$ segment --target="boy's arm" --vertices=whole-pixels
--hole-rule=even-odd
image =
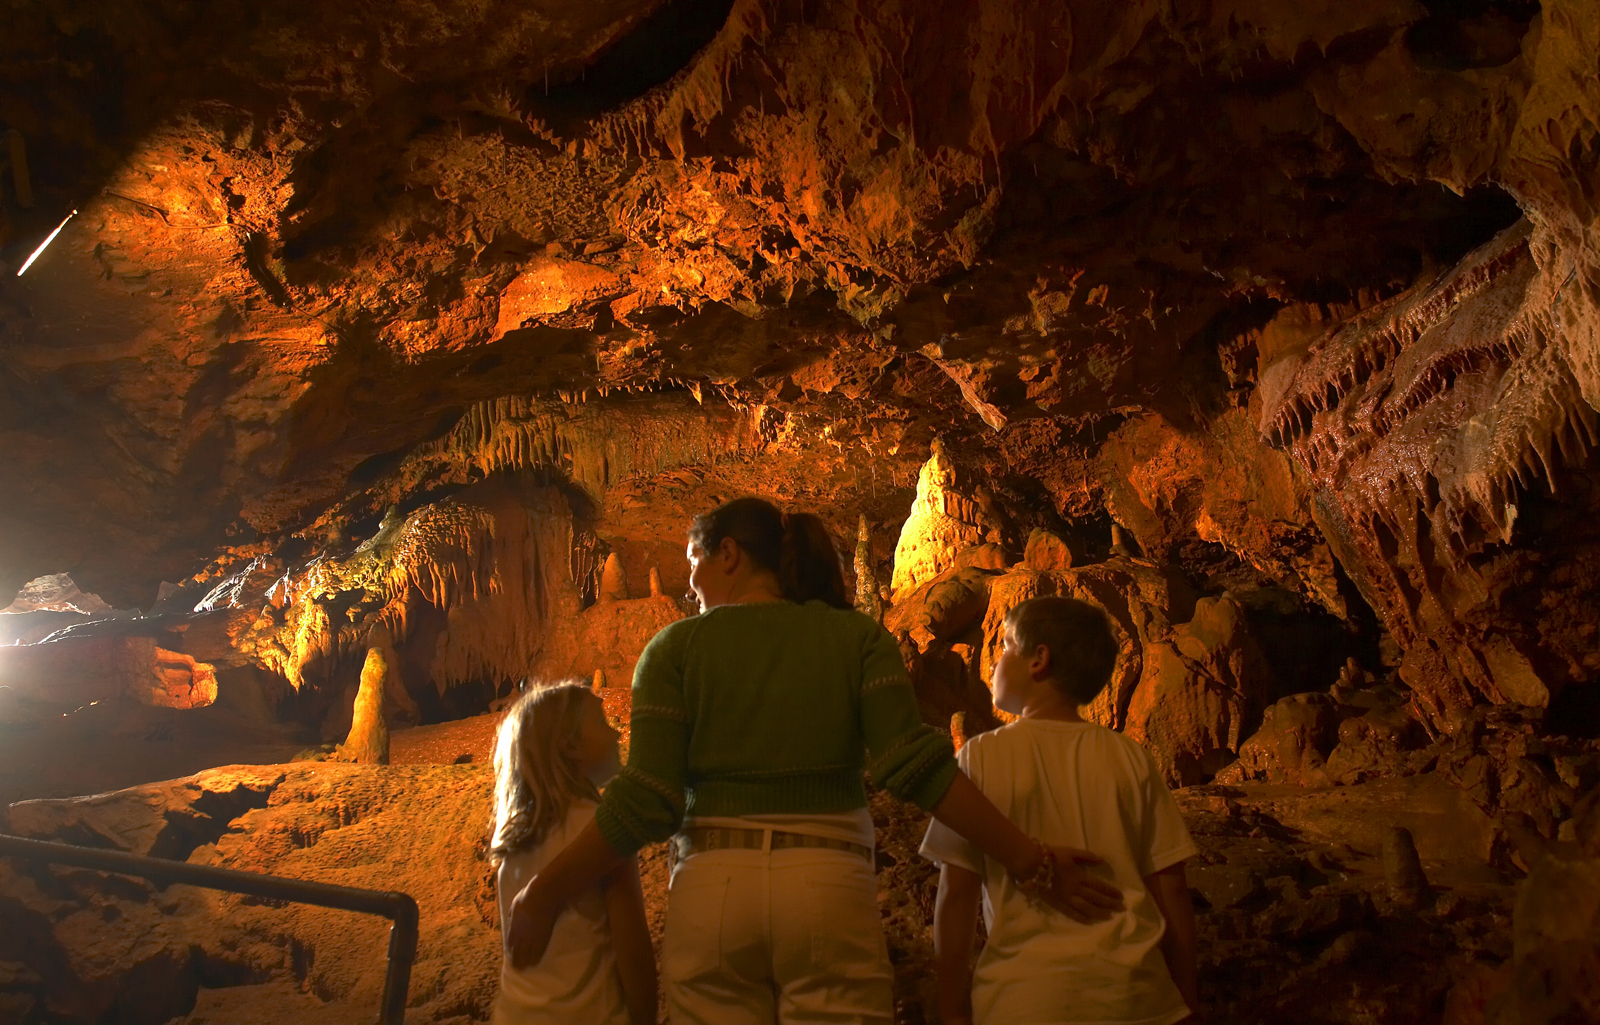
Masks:
[[[1197,980],[1197,931],[1192,901],[1182,861],[1143,878],[1165,921],[1166,929],[1161,944],[1161,950],[1171,975],[1192,1014],[1198,1015],[1200,1011]]]
[[[625,864],[612,873],[605,890],[609,923],[624,999],[632,1025],[655,1025],[657,1018],[657,977],[655,960],[647,923],[637,860],[630,857]]]
[[[977,874],[955,865],[946,863],[941,865],[940,881],[936,899],[934,920],[936,967],[940,1020],[947,1025],[969,1025],[972,1021],[971,989],[972,983],[971,960],[982,881]]]

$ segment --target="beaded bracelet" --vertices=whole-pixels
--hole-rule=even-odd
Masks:
[[[1039,848],[1041,859],[1034,871],[1025,878],[1013,876],[1014,883],[1027,900],[1036,906],[1046,905],[1048,896],[1054,891],[1057,878],[1057,866],[1054,853],[1045,843],[1034,841]]]

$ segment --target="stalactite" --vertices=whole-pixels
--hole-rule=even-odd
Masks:
[[[686,392],[670,392],[600,405],[582,403],[582,393],[563,393],[559,404],[515,396],[480,403],[471,408],[449,435],[419,448],[412,459],[476,465],[484,474],[517,469],[549,469],[559,471],[597,497],[619,483],[638,475],[651,475],[689,465],[713,464],[758,453],[767,445],[757,412],[716,403],[692,404]]]

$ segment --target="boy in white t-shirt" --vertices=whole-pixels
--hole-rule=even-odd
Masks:
[[[1173,1025],[1197,1013],[1195,922],[1182,862],[1198,852],[1148,751],[1120,734],[1082,719],[1079,713],[1108,683],[1118,651],[1103,612],[1074,598],[1045,597],[1021,602],[1005,620],[1003,648],[993,672],[995,705],[1021,718],[969,741],[958,755],[962,767],[989,799],[1019,827],[1048,844],[1092,849],[1106,860],[1098,868],[1124,890],[1126,909],[1099,924],[1081,925],[1028,900],[1002,868],[938,822],[931,823],[920,853],[942,865],[934,917],[940,1008],[946,1025],[1060,1025]],[[980,891],[988,936],[975,971],[969,970]]]

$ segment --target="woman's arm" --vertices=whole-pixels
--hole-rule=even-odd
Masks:
[[[861,730],[872,757],[868,767],[874,780],[898,799],[912,801],[1006,868],[1017,879],[1032,879],[1046,857],[1041,847],[1008,820],[958,768],[949,737],[925,725],[898,646],[883,627],[866,620],[862,653]],[[1087,873],[1079,865],[1104,860],[1089,852],[1067,848],[1054,848],[1056,871],[1046,902],[1072,919],[1085,923],[1102,921],[1124,906],[1120,889]]]
[[[624,998],[632,1025],[655,1025],[657,1018],[657,978],[655,958],[647,923],[637,861],[634,857],[611,874],[606,890],[609,924]]]
[[[963,771],[958,771],[946,792],[932,808],[934,817],[976,846],[986,856],[998,861],[1014,878],[1029,879],[1036,873],[1044,856],[1040,846],[1001,813]],[[1125,906],[1121,890],[1111,883],[1092,876],[1081,867],[1081,863],[1099,863],[1104,860],[1091,852],[1058,846],[1051,849],[1056,859],[1055,885],[1046,901],[1073,920],[1087,924],[1105,920]]]
[[[1169,971],[1191,1012],[1197,1016],[1200,1011],[1197,978],[1197,931],[1192,898],[1187,884],[1183,861],[1145,877],[1145,882],[1166,923],[1166,928],[1161,944],[1161,950]]]
[[[597,825],[592,821],[513,898],[510,921],[505,931],[505,943],[513,967],[518,969],[539,963],[548,946],[555,920],[572,895],[581,893],[597,885],[627,860],[627,856],[617,852],[604,840]]]
[[[972,984],[971,959],[982,881],[977,874],[955,865],[942,864],[934,917],[934,933],[938,1002],[943,1025],[972,1025],[971,988]]]

